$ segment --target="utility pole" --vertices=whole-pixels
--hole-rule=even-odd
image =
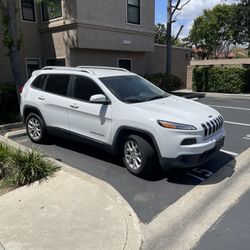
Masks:
[[[172,39],[172,0],[168,0],[167,11],[167,27],[166,44],[166,74],[171,74],[171,68],[172,48],[171,37]]]

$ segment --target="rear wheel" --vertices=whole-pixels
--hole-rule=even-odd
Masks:
[[[134,174],[139,176],[143,176],[147,174],[152,170],[153,166],[155,163],[155,156],[153,147],[152,147],[148,141],[141,137],[136,135],[129,135],[125,141],[123,149],[123,161],[128,170]]]
[[[36,143],[42,143],[46,141],[47,135],[45,127],[45,124],[42,118],[38,115],[34,113],[30,113],[27,117],[26,122],[26,130],[28,135],[31,140],[32,141]]]

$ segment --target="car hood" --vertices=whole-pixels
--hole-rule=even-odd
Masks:
[[[165,98],[146,102],[133,104],[133,105],[139,109],[142,109],[145,113],[145,111],[149,112],[148,114],[152,118],[156,116],[157,119],[159,119],[176,122],[193,124],[198,122],[199,124],[212,119],[221,115],[217,111],[210,107],[197,102],[176,96],[171,95]]]

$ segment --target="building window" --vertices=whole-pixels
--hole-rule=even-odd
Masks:
[[[132,59],[118,59],[118,67],[126,69],[130,71],[132,70]]]
[[[46,61],[46,65],[49,66],[65,66],[65,59],[63,58],[61,59],[47,59]]]
[[[34,0],[21,0],[21,5],[22,19],[25,21],[35,22],[36,21],[35,12],[35,7]]]
[[[51,0],[49,1],[43,1],[41,4],[42,9],[42,13],[43,21],[46,21],[57,18],[62,17],[62,7],[61,0]]]
[[[27,75],[28,78],[30,78],[33,72],[34,71],[40,69],[40,59],[26,59]]]
[[[137,24],[139,25],[140,23],[140,0],[128,0],[127,13],[127,21],[128,23]]]

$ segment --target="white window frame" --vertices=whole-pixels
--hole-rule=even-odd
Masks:
[[[131,58],[117,58],[117,67],[121,67],[119,65],[119,61],[122,60],[126,60],[130,61],[131,65],[131,70],[129,71],[133,72],[133,59]]]
[[[35,21],[31,21],[25,20],[23,18],[22,5],[21,0],[19,1],[20,11],[21,22],[36,24],[37,22],[37,10],[36,6],[37,8],[35,0],[33,0],[34,4],[34,9]]]
[[[38,65],[40,69],[41,67],[41,59],[39,58],[25,58],[25,64],[26,70],[26,74],[27,80],[29,78],[28,71],[28,60],[37,60],[38,61]]]
[[[128,22],[128,0],[125,1],[126,5],[126,18],[125,16],[126,20],[126,24],[128,25],[137,26],[137,27],[142,26],[142,0],[138,0],[140,1],[140,8],[139,6],[140,10],[140,23],[138,24],[136,24]]]

